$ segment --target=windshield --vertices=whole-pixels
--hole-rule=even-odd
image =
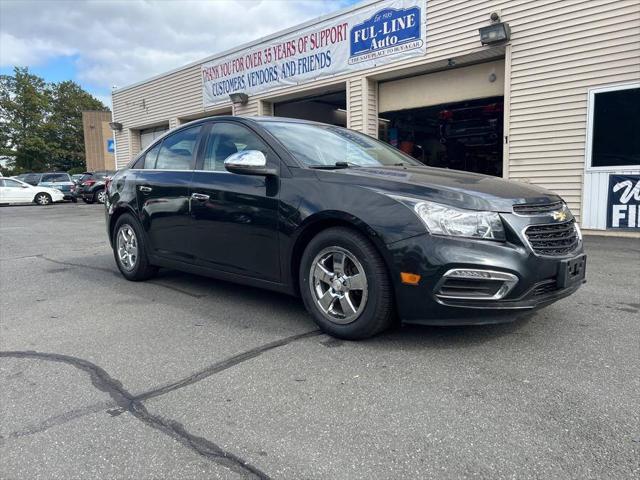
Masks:
[[[334,166],[339,163],[346,163],[350,166],[364,166],[423,165],[417,161],[388,145],[358,132],[335,126],[273,121],[266,121],[261,124],[271,133],[300,161],[310,167]]]

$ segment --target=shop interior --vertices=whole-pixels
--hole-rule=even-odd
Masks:
[[[504,97],[500,96],[405,110],[384,112],[379,114],[379,138],[402,150],[427,165],[467,171],[496,176],[502,176],[503,159],[503,113]]]

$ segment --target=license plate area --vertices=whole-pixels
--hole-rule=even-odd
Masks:
[[[581,282],[585,279],[586,273],[586,254],[570,259],[561,261],[559,269],[558,282],[558,288],[565,288],[579,282]]]

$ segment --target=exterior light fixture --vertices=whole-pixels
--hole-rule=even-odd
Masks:
[[[248,103],[248,95],[245,93],[240,93],[236,92],[229,95],[229,97],[232,103],[236,105],[244,105]]]
[[[109,127],[110,127],[112,131],[122,131],[123,126],[122,123],[116,122],[109,122]]]
[[[499,22],[479,29],[481,43],[484,45],[491,45],[504,42],[509,41],[510,37],[510,28],[507,22]]]

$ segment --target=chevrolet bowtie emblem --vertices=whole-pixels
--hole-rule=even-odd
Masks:
[[[551,214],[553,218],[555,221],[559,221],[561,222],[566,220],[567,216],[566,212],[563,210],[558,210],[560,211],[555,211]]]

